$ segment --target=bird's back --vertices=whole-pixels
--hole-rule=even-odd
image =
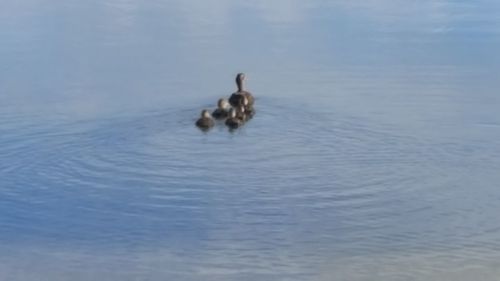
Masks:
[[[238,128],[242,123],[239,119],[235,118],[230,118],[226,120],[225,124],[230,128]]]
[[[230,102],[231,106],[236,107],[243,105],[244,105],[244,99],[245,97],[244,92],[236,92],[232,94],[229,99],[229,104]]]
[[[201,128],[209,128],[214,126],[214,121],[210,118],[201,118],[197,120],[196,125]]]

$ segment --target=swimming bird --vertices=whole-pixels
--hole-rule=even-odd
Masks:
[[[243,98],[243,106],[244,110],[247,120],[252,118],[254,116],[255,112],[253,105],[249,105],[248,99],[245,95]]]
[[[242,121],[243,122],[247,121],[249,118],[246,113],[246,111],[244,105],[241,105],[235,108],[236,114],[236,118]]]
[[[212,116],[216,119],[223,119],[227,118],[229,111],[228,109],[229,105],[227,101],[223,98],[222,98],[218,100],[218,107],[217,109],[213,111]]]
[[[207,130],[214,126],[215,124],[214,120],[213,120],[209,111],[205,109],[201,112],[201,116],[196,122],[196,126],[203,130]]]
[[[229,116],[225,123],[230,129],[235,129],[241,126],[244,123],[238,118],[237,117],[237,113],[235,109],[233,108],[231,108],[229,112]]]
[[[235,80],[237,85],[238,91],[232,94],[229,99],[229,102],[234,108],[243,104],[243,99],[245,96],[248,100],[248,106],[253,106],[254,102],[254,98],[250,92],[244,90],[244,84],[245,74],[243,73],[238,73]]]

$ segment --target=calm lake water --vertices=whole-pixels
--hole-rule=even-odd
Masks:
[[[500,2],[489,0],[467,1],[342,0],[330,1],[272,0],[233,1],[173,0],[3,0],[0,17],[0,280],[18,281],[45,280],[318,280],[498,280],[500,273],[500,54]],[[237,72],[246,72],[248,89],[256,96],[257,116],[233,134],[221,125],[204,134],[193,125],[202,108],[213,108],[217,99],[235,91],[234,77]]]

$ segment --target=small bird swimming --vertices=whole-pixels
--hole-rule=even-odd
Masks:
[[[253,106],[254,102],[254,98],[250,92],[244,90],[244,84],[245,74],[243,73],[238,73],[235,80],[237,85],[238,90],[230,96],[229,101],[229,103],[234,107],[236,107],[244,104],[244,97],[246,97],[248,101],[248,106]]]
[[[247,121],[247,117],[245,111],[245,109],[243,105],[242,105],[235,108],[236,114],[236,118],[241,120],[243,122]]]
[[[201,116],[196,122],[196,126],[203,130],[207,130],[214,126],[215,124],[215,123],[209,111],[205,109],[201,112]]]
[[[219,119],[224,119],[228,117],[229,109],[228,111],[229,106],[228,102],[223,98],[222,98],[218,100],[218,108],[212,112],[212,116],[216,119],[221,120]]]
[[[243,104],[244,112],[246,116],[247,120],[252,118],[254,116],[255,112],[253,105],[249,105],[248,99],[245,95],[243,99]]]
[[[239,127],[243,124],[242,120],[241,120],[237,117],[237,113],[235,109],[233,108],[231,108],[229,112],[229,116],[225,123],[230,129],[235,129]]]

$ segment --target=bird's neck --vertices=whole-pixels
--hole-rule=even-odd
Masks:
[[[238,92],[242,92],[243,90],[243,81],[240,80],[237,82]]]

